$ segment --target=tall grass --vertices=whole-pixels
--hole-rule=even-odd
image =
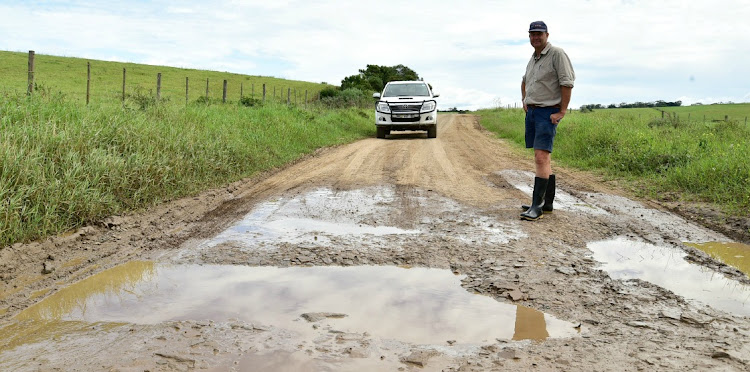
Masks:
[[[710,202],[721,206],[725,211],[748,216],[750,208],[750,163],[746,158],[750,150],[750,126],[738,120],[703,121],[691,114],[692,119],[688,121],[688,115],[666,115],[663,119],[654,109],[610,109],[586,113],[570,112],[559,126],[554,148],[553,159],[561,164],[589,170],[595,170],[633,181],[639,191],[646,195],[663,199],[679,197],[686,200]],[[480,111],[482,125],[499,135],[523,146],[524,112],[520,109]],[[735,116],[743,117],[742,113],[735,112]]]
[[[286,163],[318,148],[347,142],[374,134],[371,111],[354,108],[305,110],[298,107],[269,103],[248,107],[240,105],[181,104],[157,103],[146,105],[93,103],[87,107],[60,94],[36,92],[32,97],[13,92],[0,92],[0,247],[16,242],[28,241],[84,225],[106,216],[135,210],[167,200],[192,194],[204,189],[225,184]]]

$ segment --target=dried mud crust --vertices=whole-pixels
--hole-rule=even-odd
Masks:
[[[693,304],[669,291],[640,280],[612,280],[590,256],[586,243],[621,236],[685,249],[693,260],[722,275],[748,283],[747,277],[682,244],[686,234],[726,235],[747,243],[746,221],[726,226],[718,215],[700,215],[706,209],[639,201],[662,214],[676,209],[691,226],[657,226],[617,210],[601,215],[559,210],[537,222],[518,222],[519,208],[529,197],[510,182],[512,174],[533,169],[532,157],[512,150],[479,126],[477,117],[469,115],[442,115],[437,139],[426,140],[423,134],[396,133],[387,141],[372,139],[320,151],[287,167],[193,197],[166,203],[139,215],[111,217],[100,224],[35,243],[14,245],[0,250],[0,326],[13,324],[12,316],[71,283],[130,260],[154,260],[178,263],[229,264],[258,266],[337,265],[401,265],[443,268],[465,276],[462,284],[467,290],[533,308],[575,324],[581,331],[580,337],[547,340],[542,342],[496,340],[464,353],[452,353],[447,339],[435,341],[439,346],[401,344],[385,348],[368,334],[328,333],[314,345],[289,344],[285,331],[266,324],[202,321],[165,322],[153,325],[128,324],[96,328],[56,342],[53,351],[43,342],[28,346],[24,350],[0,348],[0,365],[26,371],[41,368],[124,370],[230,370],[248,362],[248,356],[272,354],[281,357],[302,350],[313,360],[376,360],[358,369],[383,369],[467,371],[506,370],[747,370],[750,359],[750,319]],[[202,240],[211,238],[253,210],[256,205],[273,198],[298,196],[322,187],[343,192],[370,187],[387,187],[395,191],[390,207],[400,212],[387,216],[362,216],[361,223],[385,223],[389,226],[427,231],[419,238],[387,237],[375,245],[333,238],[325,245],[280,243],[263,250],[241,249],[230,242],[208,249],[198,249]],[[589,174],[555,167],[560,190],[581,198],[597,195],[628,196],[615,186]],[[487,221],[495,228],[514,226],[524,236],[497,243],[476,235],[473,239],[457,239],[458,234]],[[460,213],[423,201],[441,199],[458,202]],[[98,353],[101,344],[107,345],[108,353]],[[723,229],[703,229],[699,224]]]

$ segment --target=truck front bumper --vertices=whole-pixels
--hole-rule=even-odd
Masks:
[[[424,130],[437,124],[437,111],[433,111],[426,113],[386,113],[376,112],[376,126],[386,126],[393,130]]]

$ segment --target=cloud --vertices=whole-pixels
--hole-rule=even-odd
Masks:
[[[377,2],[280,0],[274,1],[183,1],[178,3],[162,0],[97,2],[83,1],[8,2],[0,0],[0,49],[16,51],[34,50],[41,53],[235,72],[335,84],[369,64],[410,66],[441,92],[440,108],[466,108],[493,107],[498,99],[509,104],[520,100],[520,79],[532,51],[526,33],[529,22],[542,19],[550,26],[550,42],[567,50],[578,75],[571,106],[684,98],[684,102],[705,101],[707,96],[738,102],[747,101],[750,80],[741,65],[750,55],[744,46],[750,41],[750,23],[738,21],[750,17],[750,3],[744,0],[705,1],[577,0],[544,1],[478,1],[414,0],[410,2],[387,0]]]

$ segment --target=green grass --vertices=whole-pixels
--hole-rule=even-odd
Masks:
[[[683,121],[717,121],[727,120],[736,121],[742,124],[746,124],[750,125],[750,103],[745,103],[741,104],[704,105],[687,106],[685,107],[670,107],[662,108],[663,111],[674,115]]]
[[[644,195],[665,200],[678,198],[685,200],[708,202],[718,205],[727,212],[748,216],[750,205],[750,163],[747,159],[750,148],[750,124],[744,124],[744,115],[750,115],[750,104],[720,105],[667,108],[666,112],[679,114],[662,116],[656,109],[615,109],[597,110],[591,113],[570,112],[558,128],[553,157],[561,165],[597,171],[631,181],[635,189]],[[520,109],[480,110],[482,126],[523,147],[524,112]],[[723,120],[724,115],[729,115],[729,120]],[[707,119],[702,120],[705,112]]]
[[[86,100],[87,74],[87,63],[91,63],[90,103],[107,103],[120,102],[122,98],[123,68],[126,68],[126,95],[139,94],[156,95],[157,85],[157,74],[161,72],[161,99],[178,103],[185,103],[186,93],[186,78],[188,78],[188,100],[192,102],[206,96],[206,79],[209,84],[208,99],[214,101],[221,101],[223,97],[223,81],[227,79],[227,101],[240,101],[240,91],[245,96],[262,97],[262,85],[266,84],[267,99],[271,100],[275,94],[275,101],[286,102],[288,88],[292,90],[290,100],[294,102],[296,94],[298,103],[303,104],[306,90],[310,101],[319,91],[328,85],[324,84],[221,72],[116,62],[92,60],[35,54],[34,81],[41,88],[51,93],[63,92],[73,102],[85,104]],[[28,84],[28,53],[0,51],[0,91],[26,93]]]
[[[0,246],[43,238],[98,221],[105,217],[135,211],[161,202],[195,194],[203,190],[224,185],[285,164],[323,147],[345,143],[374,135],[371,110],[358,108],[331,109],[320,103],[288,105],[271,100],[249,107],[239,104],[239,87],[234,103],[221,104],[221,89],[207,102],[184,102],[184,86],[162,92],[167,97],[158,103],[149,92],[132,91],[123,106],[116,82],[105,86],[107,94],[85,105],[85,84],[82,92],[75,80],[80,73],[63,74],[73,66],[85,66],[85,61],[58,57],[38,57],[37,71],[51,70],[50,61],[57,61],[59,76],[44,78],[42,71],[36,80],[45,84],[30,97],[25,96],[25,78],[6,78],[6,74],[16,73],[17,67],[10,69],[6,63],[10,56],[20,60],[14,53],[0,52],[0,181]],[[325,85],[258,77],[259,81],[277,81],[284,86],[317,89]],[[170,71],[166,68],[134,65],[127,74],[143,71],[143,84],[158,70]],[[172,73],[189,73],[219,79],[232,74],[173,69]],[[251,81],[256,78],[237,75],[237,79]],[[119,66],[111,62],[115,74]]]

